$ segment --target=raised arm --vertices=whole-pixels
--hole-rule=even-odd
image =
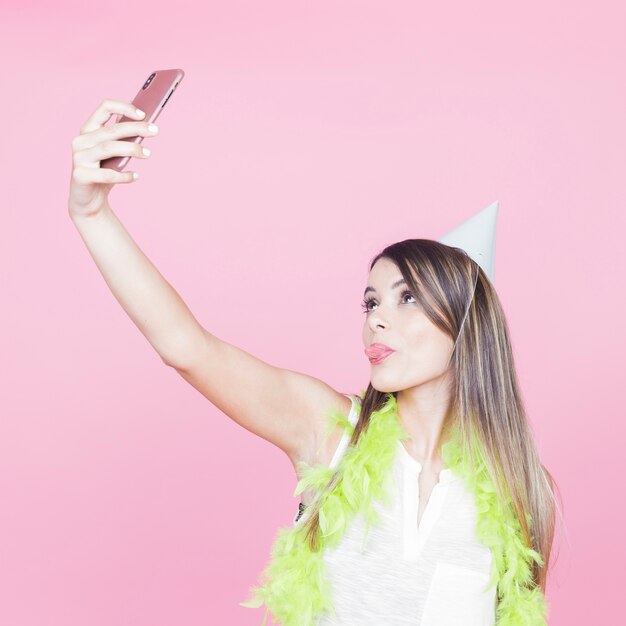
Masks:
[[[348,415],[352,403],[348,398],[317,378],[291,370],[276,367],[262,361],[243,350],[216,337],[198,325],[188,324],[189,338],[185,347],[180,346],[179,361],[171,364],[181,376],[223,412],[243,427],[278,446],[289,456],[295,468],[297,461],[328,463],[342,432],[338,427],[325,439],[327,424],[325,417],[329,409],[336,408]]]
[[[332,408],[338,408],[347,414],[350,407],[350,399],[314,377],[269,365],[246,352],[212,335],[200,325],[179,295],[140,249],[109,206],[108,195],[114,184],[133,182],[132,173],[100,168],[99,161],[112,156],[131,156],[145,158],[141,145],[120,139],[136,135],[149,136],[154,135],[143,122],[124,122],[102,127],[114,113],[137,118],[132,104],[106,99],[81,128],[80,134],[73,139],[73,167],[68,204],[69,215],[113,295],[159,355],[165,364],[172,367],[226,415],[245,428],[279,447],[295,462],[299,460],[314,463],[326,429],[325,414]]]

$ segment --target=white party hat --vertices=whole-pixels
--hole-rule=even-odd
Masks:
[[[482,268],[492,283],[494,278],[495,242],[495,235],[498,206],[498,201],[494,201],[491,205],[483,209],[441,237],[438,241],[449,246],[461,248]]]

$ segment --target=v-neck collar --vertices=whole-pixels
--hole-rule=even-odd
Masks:
[[[400,449],[400,456],[404,462],[405,465],[411,468],[418,476],[422,470],[422,464],[407,451],[402,441],[398,441],[398,445]],[[440,470],[438,482],[436,484],[447,482],[459,477],[453,474],[452,469],[447,467]]]
[[[440,471],[438,482],[434,485],[418,526],[417,521],[419,502],[419,476],[422,470],[422,464],[407,451],[402,442],[398,441],[398,453],[401,461],[402,481],[401,505],[402,509],[402,557],[409,561],[417,561],[441,514],[450,483],[459,477],[453,475],[451,468],[445,468]]]

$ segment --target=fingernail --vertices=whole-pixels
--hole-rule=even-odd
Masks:
[[[145,112],[137,108],[136,111],[137,116],[142,117],[143,117],[145,116]]]
[[[144,147],[143,146],[142,151],[145,156],[149,156],[151,152],[150,151],[148,148]]]
[[[155,124],[151,124],[148,126],[148,130],[153,133],[157,133],[158,132],[158,128]]]

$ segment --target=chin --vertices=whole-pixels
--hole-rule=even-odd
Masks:
[[[377,381],[371,380],[370,383],[375,390],[381,393],[394,393],[397,391],[397,387],[391,383],[386,383],[383,381]]]

